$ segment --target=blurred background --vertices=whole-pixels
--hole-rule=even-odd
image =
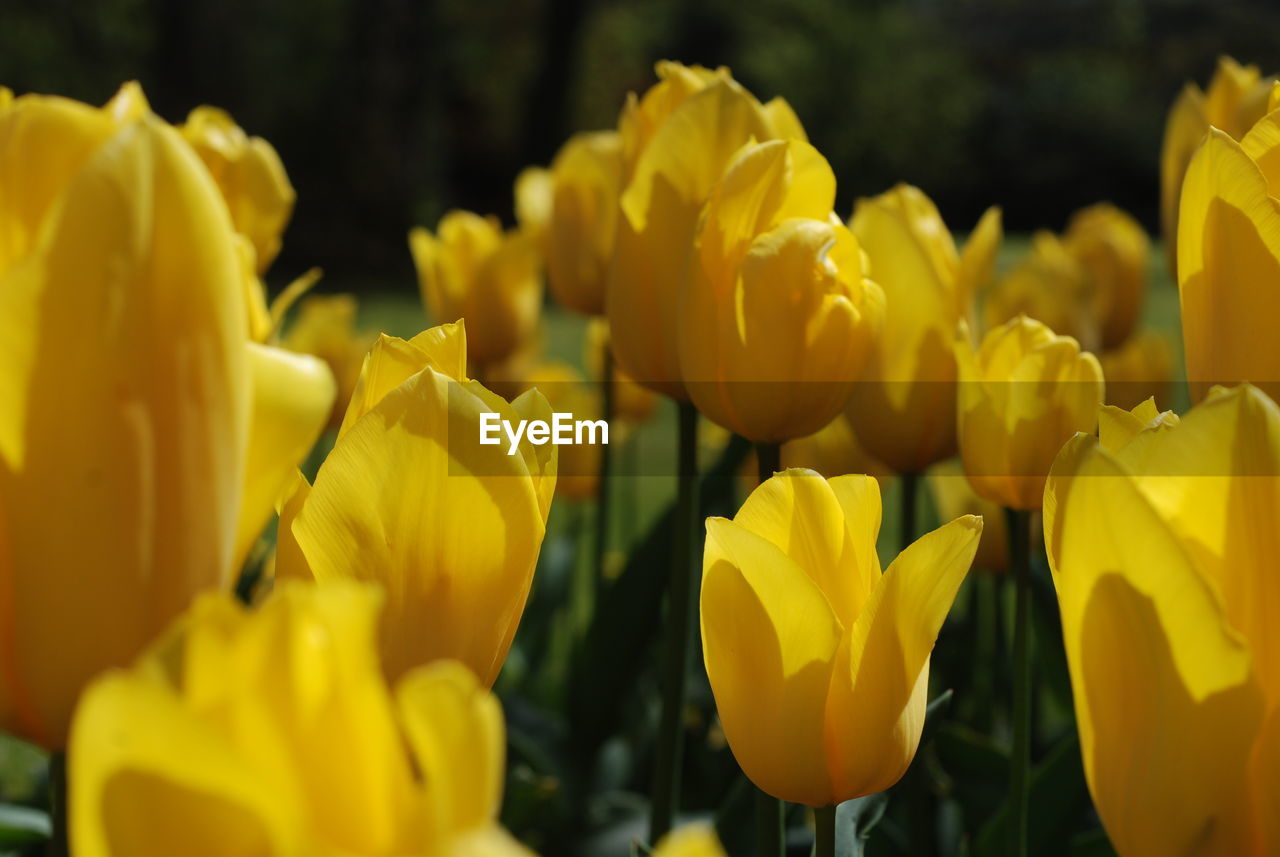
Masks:
[[[414,222],[432,226],[447,208],[463,207],[511,218],[511,182],[523,165],[547,163],[570,131],[612,126],[626,92],[647,87],[657,58],[728,65],[757,96],[787,96],[840,179],[839,212],[847,215],[854,199],[908,180],[932,194],[951,227],[967,231],[987,204],[1001,204],[1009,231],[1062,227],[1067,214],[1085,204],[1109,198],[1156,231],[1158,150],[1166,109],[1185,79],[1207,80],[1221,52],[1259,65],[1265,74],[1280,68],[1280,7],[1260,2],[1165,0],[915,0],[911,2],[598,0],[223,0],[0,0],[0,81],[16,91],[54,92],[102,104],[125,79],[139,79],[158,113],[175,122],[200,102],[226,107],[246,130],[275,144],[298,191],[298,204],[276,272],[283,277],[317,264],[355,291],[412,275],[404,234]]]

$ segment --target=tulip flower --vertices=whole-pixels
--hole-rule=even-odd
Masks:
[[[1098,319],[1095,313],[1094,282],[1088,271],[1057,235],[1044,229],[1033,234],[1030,248],[1011,270],[996,282],[986,298],[983,315],[986,327],[990,330],[1023,315],[1041,322],[1062,335],[1074,337],[1085,350],[1093,350],[1101,340]]]
[[[868,453],[855,432],[847,413],[841,413],[825,426],[813,434],[783,443],[780,452],[780,462],[784,468],[802,467],[814,470],[828,478],[849,474],[867,474],[875,477],[882,483],[892,476],[892,471],[881,462]]]
[[[518,230],[504,233],[496,217],[484,218],[470,212],[455,210],[444,214],[434,235],[419,226],[410,232],[409,240],[424,302],[435,323],[467,320],[469,357],[478,370],[508,358],[535,332],[541,308],[542,284],[539,274],[540,260],[535,238]]]
[[[1224,132],[1212,129],[1186,171],[1179,218],[1178,273],[1187,376],[1194,400],[1201,400],[1213,385],[1250,381],[1274,396],[1280,393],[1280,352],[1275,347],[1274,320],[1280,312],[1280,296],[1275,287],[1280,278],[1280,138],[1280,112],[1273,112],[1256,125],[1239,144]]]
[[[290,857],[301,854],[402,855],[409,857],[472,853],[519,857],[530,853],[499,827],[496,818],[503,787],[505,740],[500,704],[461,663],[441,660],[411,671],[391,689],[381,675],[374,643],[380,592],[348,581],[314,586],[283,584],[258,610],[249,612],[226,594],[203,595],[180,624],[130,669],[110,672],[91,685],[76,713],[69,755],[71,846],[77,857],[168,857],[192,852]]]
[[[828,481],[809,470],[785,470],[754,490],[733,520],[708,518],[701,600],[701,622],[705,664],[727,741],[744,772],[761,790],[782,799],[822,808],[890,787],[903,775],[916,751],[924,722],[930,650],[977,548],[983,521],[971,515],[954,521],[914,542],[882,574],[875,548],[881,517],[880,489],[870,476],[844,476]]]
[[[1097,359],[1071,338],[1057,335],[1042,323],[1021,316],[989,332],[976,352],[965,329],[956,340],[961,382],[958,403],[958,436],[963,467],[977,495],[1012,510],[1038,510],[1049,468],[1062,445],[1077,432],[1093,432],[1104,395],[1103,375]]]
[[[600,404],[597,390],[590,386],[578,371],[566,363],[555,361],[543,361],[530,369],[524,376],[521,391],[535,389],[547,399],[553,413],[571,413],[574,419],[600,420]],[[598,444],[568,444],[559,448],[555,489],[558,496],[575,501],[587,501],[597,499],[600,479],[601,461],[605,446]]]
[[[533,237],[541,253],[545,255],[546,249],[547,233],[553,210],[553,183],[551,171],[542,167],[527,167],[518,174],[513,186],[514,196],[514,208],[517,224],[522,231]]]
[[[1100,347],[1106,349],[1118,347],[1131,336],[1139,320],[1145,295],[1150,243],[1146,233],[1134,218],[1109,203],[1098,203],[1076,212],[1070,220],[1063,242],[1068,252],[1077,259],[1092,280],[1093,314],[1099,329]]]
[[[180,131],[208,168],[227,204],[235,230],[251,242],[256,258],[256,270],[260,274],[267,269],[280,251],[282,234],[292,214],[296,195],[276,150],[264,139],[247,135],[227,112],[214,107],[202,106],[191,111]]]
[[[904,183],[877,197],[859,200],[849,225],[870,258],[870,276],[884,289],[887,304],[884,327],[860,384],[855,388],[847,409],[860,441],[872,455],[900,473],[918,473],[955,452],[955,385],[957,370],[952,342],[958,321],[970,318],[974,294],[992,280],[1001,233],[999,208],[986,211],[961,254],[932,201],[920,190]]]
[[[1274,78],[1263,79],[1255,65],[1242,66],[1230,57],[1222,56],[1206,93],[1196,83],[1188,83],[1175,100],[1167,117],[1161,152],[1161,225],[1171,273],[1176,274],[1178,261],[1179,207],[1185,173],[1194,153],[1212,126],[1238,141],[1269,109],[1269,96]]]
[[[1053,466],[1044,499],[1045,539],[1058,596],[1086,778],[1100,817],[1120,857],[1165,857],[1172,854],[1262,857],[1280,852],[1280,639],[1274,617],[1280,605],[1275,573],[1276,520],[1280,520],[1280,409],[1257,388],[1246,385],[1226,391],[1218,389],[1180,421],[1146,401],[1131,413],[1104,407],[1099,440],[1079,435],[1066,445]]]
[[[828,162],[810,145],[798,140],[776,140],[744,147],[732,160],[707,202],[694,246],[690,280],[682,298],[677,325],[682,371],[691,400],[709,419],[753,441],[774,443],[811,434],[826,425],[842,410],[879,333],[884,314],[884,292],[866,277],[863,253],[855,236],[831,215],[836,183]]]
[[[664,61],[656,66],[660,80],[640,98],[630,97],[619,121],[624,179],[617,233],[606,288],[606,310],[612,330],[615,357],[628,376],[657,391],[682,400],[688,398],[683,389],[676,326],[681,288],[687,276],[690,254],[702,206],[736,152],[751,140],[806,138],[791,108],[781,98],[762,104],[722,68],[714,71]]]
[[[690,823],[677,828],[662,838],[652,852],[652,857],[728,857],[712,825],[704,823]]]
[[[1149,329],[1131,337],[1118,348],[1103,353],[1098,356],[1106,383],[1106,404],[1128,409],[1149,398],[1154,398],[1158,403],[1167,401],[1173,380],[1173,357],[1171,344],[1165,336]]]
[[[548,285],[555,299],[568,309],[587,315],[598,315],[604,312],[605,283],[614,243],[622,178],[621,141],[616,131],[577,134],[564,144],[552,164],[551,173],[553,200],[549,221],[546,255]]]
[[[356,298],[349,294],[334,295],[311,295],[301,301],[296,318],[281,339],[281,346],[287,350],[320,358],[327,364],[336,381],[337,391],[328,425],[333,429],[340,425],[357,382],[364,357],[373,344],[373,336],[356,328],[358,309]]]
[[[551,419],[546,399],[533,391],[509,404],[466,376],[467,336],[461,323],[432,328],[407,341],[382,335],[366,359],[334,446],[309,489],[303,480],[282,510],[276,575],[327,580],[350,577],[379,581],[387,587],[387,608],[380,635],[383,667],[392,680],[414,666],[440,657],[467,663],[487,687],[493,682],[505,658],[527,598],[556,481],[556,446],[534,446],[524,436],[516,454],[508,454],[507,444],[481,445],[481,414],[494,413],[514,424],[523,419]]]

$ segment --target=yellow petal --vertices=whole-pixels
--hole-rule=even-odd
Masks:
[[[963,317],[972,313],[972,302],[977,294],[995,279],[997,256],[1003,237],[1001,208],[993,206],[985,211],[969,236],[960,254],[956,289],[959,312]]]
[[[336,391],[333,377],[326,364],[315,358],[251,343],[248,347],[253,393],[250,431],[233,569],[240,568],[265,525],[290,479],[312,448],[326,424]]]
[[[1087,779],[1098,810],[1118,851],[1136,855],[1246,853],[1240,812],[1247,807],[1245,763],[1261,714],[1261,696],[1251,677],[1248,652],[1229,628],[1215,592],[1124,470],[1089,437],[1079,436],[1065,446],[1048,481],[1044,511],[1046,545],[1058,593]]]
[[[1188,83],[1176,98],[1167,117],[1162,143],[1160,167],[1161,193],[1161,231],[1166,243],[1166,252],[1170,272],[1176,275],[1177,259],[1178,213],[1183,181],[1187,166],[1209,127],[1209,119],[1205,112],[1204,94],[1196,84]]]
[[[1192,161],[1185,178],[1179,228],[1178,267],[1188,380],[1198,401],[1213,384],[1251,381],[1274,393],[1280,382],[1280,354],[1271,346],[1272,330],[1268,321],[1280,312],[1280,200],[1269,197],[1265,177],[1234,140],[1214,129]]]
[[[278,499],[277,511],[279,516],[274,567],[275,576],[279,578],[292,577],[312,581],[313,576],[293,532],[293,522],[309,495],[311,486],[304,475],[299,471],[295,471],[291,480]]]
[[[923,726],[929,656],[938,633],[976,553],[983,519],[966,515],[920,538],[891,563],[854,625],[848,628],[832,677],[825,717],[825,743],[832,775],[835,803],[883,790],[901,778],[914,756]]]
[[[223,735],[185,708],[172,690],[145,677],[112,673],[91,686],[77,712],[69,755],[71,848],[83,857],[163,857],[175,854],[209,857],[230,854],[298,854],[304,814],[296,796],[260,769]]]
[[[727,857],[713,826],[705,823],[690,823],[677,828],[664,836],[658,843],[653,852],[653,857]]]
[[[0,660],[13,664],[31,717],[19,729],[56,747],[64,741],[74,701],[85,682],[104,667],[126,663],[202,589],[225,582],[231,573],[249,414],[243,300],[230,223],[208,175],[172,129],[149,117],[129,126],[89,157],[30,256],[0,282],[0,324],[22,324],[21,335],[0,337],[7,352],[0,364],[0,458],[0,497],[5,498],[12,571],[4,583],[15,617],[0,630]]]
[[[392,390],[422,369],[429,367],[456,380],[465,380],[467,345],[465,327],[459,322],[426,329],[409,341],[381,333],[364,361],[338,434],[340,438]]]
[[[499,701],[483,687],[469,669],[455,661],[438,661],[407,673],[395,690],[401,721],[435,812],[438,833],[459,833],[494,824],[502,794],[505,768],[505,730]]]
[[[783,799],[821,807],[834,802],[822,744],[822,723],[831,667],[842,630],[823,593],[804,572],[773,544],[730,521],[713,517],[708,520],[701,599],[701,625],[705,663],[726,737],[742,770],[760,789]]]

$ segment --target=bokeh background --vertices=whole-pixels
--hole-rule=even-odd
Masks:
[[[0,80],[16,91],[56,92],[100,104],[126,79],[140,79],[158,112],[176,122],[200,102],[225,106],[250,133],[268,138],[278,149],[300,196],[277,277],[320,264],[347,289],[370,289],[412,274],[403,234],[412,223],[432,225],[451,206],[511,216],[511,181],[524,164],[546,163],[571,130],[612,126],[625,93],[647,87],[657,58],[730,65],[739,79],[763,98],[785,94],[840,177],[840,213],[848,213],[854,199],[906,179],[929,192],[953,228],[968,229],[988,204],[1002,204],[1010,232],[1061,226],[1070,211],[1107,198],[1156,227],[1158,149],[1166,108],[1185,79],[1206,80],[1220,52],[1260,65],[1265,73],[1280,68],[1280,5],[1236,0],[912,0],[908,2],[841,2],[837,0],[512,0],[0,0]]]

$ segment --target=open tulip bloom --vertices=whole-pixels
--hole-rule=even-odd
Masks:
[[[708,518],[701,600],[701,623],[705,663],[727,740],[745,774],[763,791],[782,799],[822,808],[888,788],[904,774],[916,751],[924,722],[930,651],[977,548],[983,520],[974,516],[960,517],[912,543],[882,574],[875,545],[882,518],[878,482],[867,476],[843,476],[828,480],[809,470],[787,470],[766,481],[752,493],[733,520]]]
[[[1146,402],[1130,412],[1104,408],[1099,439],[1080,434],[1062,449],[1046,486],[1044,505],[1045,540],[1057,590],[1087,782],[1102,820],[1121,857],[1200,855],[1263,857],[1280,851],[1280,623],[1280,578],[1275,574],[1280,513],[1280,409],[1259,390],[1248,385],[1214,392],[1181,421]]]

